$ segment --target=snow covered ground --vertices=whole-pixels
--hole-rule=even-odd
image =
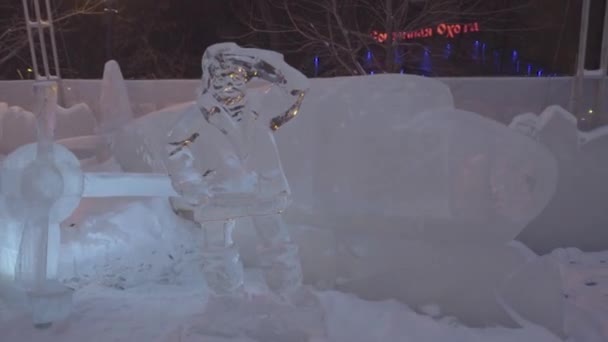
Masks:
[[[367,302],[352,296],[336,292],[319,292],[314,295],[320,304],[317,310],[300,312],[294,307],[278,308],[265,298],[254,298],[242,304],[236,314],[224,303],[219,303],[224,310],[210,304],[210,313],[204,310],[204,296],[199,290],[189,286],[152,285],[139,287],[124,291],[91,285],[79,291],[75,299],[75,310],[69,321],[57,324],[47,330],[38,330],[32,327],[28,317],[20,316],[3,319],[0,328],[2,332],[2,341],[10,342],[31,341],[59,342],[102,341],[156,341],[161,342],[194,341],[342,341],[346,342],[391,341],[428,341],[497,342],[501,341],[534,342],[560,341],[557,337],[537,326],[530,326],[519,329],[494,328],[480,329],[467,328],[451,318],[436,318],[416,314],[406,306],[395,301],[377,302]],[[226,319],[232,326],[241,326],[231,332],[224,332]],[[218,323],[215,327],[207,321]]]
[[[186,244],[194,233],[187,227],[180,229],[161,218],[171,213],[163,213],[161,200],[150,201],[107,202],[89,206],[80,222],[77,215],[72,222],[81,232],[64,236],[61,260],[64,272],[59,275],[65,283],[75,288],[74,311],[68,319],[44,330],[34,328],[29,317],[12,302],[0,302],[0,330],[1,342],[142,341],[174,342],[181,341],[257,341],[261,342],[284,341],[411,341],[432,342],[443,341],[482,342],[515,341],[546,342],[563,340],[544,328],[521,320],[521,328],[488,327],[472,328],[459,323],[457,318],[443,316],[439,307],[429,306],[418,313],[396,300],[366,301],[349,294],[306,287],[287,302],[280,302],[266,294],[263,280],[254,268],[249,268],[244,294],[237,298],[209,298],[199,272],[198,253]],[[602,342],[608,335],[608,253],[585,253],[572,249],[556,250],[551,256],[560,261],[567,307],[565,323],[571,336],[569,342]],[[116,223],[115,229],[108,229],[108,222]]]

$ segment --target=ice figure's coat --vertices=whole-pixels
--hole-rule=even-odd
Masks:
[[[169,133],[169,142],[166,148],[168,154],[166,158],[168,169],[177,190],[186,198],[198,197],[197,202],[203,197],[216,196],[218,206],[224,201],[234,201],[234,208],[245,205],[257,196],[265,202],[263,192],[268,192],[267,198],[274,197],[284,204],[278,204],[284,208],[287,202],[278,198],[289,196],[289,189],[277,157],[276,145],[271,133],[298,114],[308,83],[306,78],[283,61],[282,55],[269,51],[254,49],[245,49],[231,43],[224,43],[210,46],[203,56],[203,86],[195,108],[189,108],[182,114]],[[250,105],[249,101],[252,96],[247,89],[248,83],[256,78],[282,90],[285,97],[293,98],[293,104],[279,115],[269,118],[266,112],[257,113]],[[205,125],[210,125],[223,134],[214,138],[214,134],[200,131]],[[214,152],[219,153],[221,166],[207,161]],[[198,149],[205,152],[198,161],[193,154]],[[210,152],[206,146],[212,146],[211,140],[217,142]],[[258,153],[255,158],[250,156],[257,148]],[[269,209],[277,212],[281,210],[281,208]],[[208,141],[201,143],[196,142],[203,139]],[[278,192],[270,189],[279,187]],[[265,210],[260,207],[254,211]]]

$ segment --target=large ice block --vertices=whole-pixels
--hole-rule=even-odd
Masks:
[[[545,210],[517,237],[539,253],[549,252],[557,247],[571,246],[587,250],[605,250],[608,246],[608,230],[602,229],[608,221],[608,213],[605,209],[604,198],[608,190],[608,186],[604,180],[608,170],[608,159],[605,152],[608,147],[608,130],[604,127],[587,132],[578,131],[576,117],[559,106],[550,106],[537,116],[525,115],[536,132],[539,143],[545,146],[555,157],[558,163],[559,179],[556,194]],[[524,115],[514,118],[511,127],[516,128],[523,119]]]
[[[368,120],[351,119],[344,129],[337,130],[320,153],[319,165],[324,167],[316,174],[315,187],[319,195],[318,210],[330,217],[342,217],[342,221],[356,222],[357,226],[369,225],[368,229],[380,229],[387,226],[402,230],[403,234],[415,239],[465,241],[480,240],[486,243],[505,243],[511,240],[547,205],[555,190],[557,179],[557,167],[553,156],[537,142],[498,123],[476,114],[454,109],[442,109],[421,113],[414,117],[385,121],[382,125],[372,126]],[[421,221],[421,225],[410,225],[405,219]]]

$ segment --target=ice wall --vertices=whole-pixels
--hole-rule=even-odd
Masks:
[[[35,114],[22,108],[14,106],[9,107],[6,103],[0,103],[0,154],[8,154],[16,148],[25,144],[36,141],[36,129]],[[71,137],[89,135],[93,134],[96,126],[96,120],[89,106],[83,103],[81,103],[68,108],[57,107],[57,122],[55,136],[57,139],[61,139]]]

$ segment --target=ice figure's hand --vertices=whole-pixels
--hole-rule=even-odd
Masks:
[[[189,204],[195,206],[206,205],[210,200],[210,193],[209,188],[202,175],[192,168],[185,168],[170,174],[171,182],[174,188],[184,199]]]

